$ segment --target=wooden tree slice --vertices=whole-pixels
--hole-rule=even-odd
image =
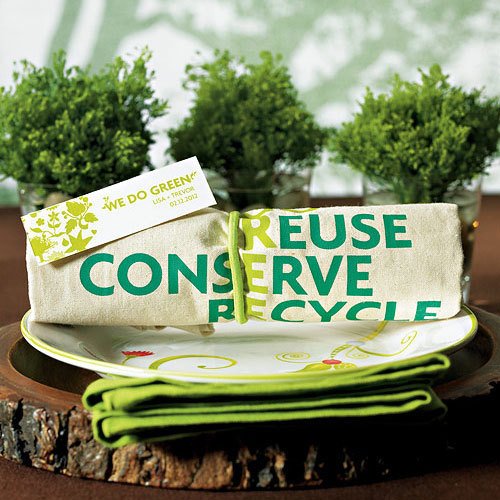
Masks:
[[[81,406],[80,397],[85,387],[98,376],[92,372],[73,367],[47,357],[32,348],[22,338],[17,323],[0,329],[0,455],[16,462],[71,476],[168,488],[231,490],[322,486],[371,481],[406,475],[494,456],[500,444],[497,430],[500,414],[500,353],[498,347],[500,336],[500,318],[475,308],[480,325],[478,333],[472,342],[452,356],[450,380],[435,389],[450,408],[445,423],[423,427],[382,423],[340,424],[332,420],[259,427],[253,426],[166,443],[130,445],[117,450],[106,449],[92,438],[91,417]]]

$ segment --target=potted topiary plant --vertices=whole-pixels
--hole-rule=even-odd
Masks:
[[[210,183],[220,207],[227,210],[248,208],[253,206],[292,207],[308,205],[308,191],[310,170],[317,162],[326,138],[326,131],[319,126],[300,100],[286,67],[282,64],[280,56],[274,57],[266,51],[260,54],[260,63],[250,64],[226,52],[215,52],[215,60],[204,64],[187,66],[184,88],[194,90],[195,96],[189,115],[179,125],[168,132],[171,141],[169,152],[176,161],[196,155],[205,169]]]
[[[460,87],[451,85],[439,66],[434,64],[427,73],[420,71],[422,82],[408,82],[395,75],[390,93],[376,96],[368,89],[360,106],[352,121],[344,124],[333,135],[331,146],[334,161],[346,163],[364,175],[364,200],[367,205],[402,203],[452,202],[458,204],[462,225],[462,239],[465,255],[463,280],[464,296],[468,297],[473,243],[479,208],[481,178],[489,165],[496,150],[499,139],[500,105],[498,98],[484,98],[481,90],[467,91]]]
[[[65,52],[54,53],[52,67],[37,68],[26,61],[21,62],[21,70],[14,73],[14,87],[10,89],[0,88],[0,172],[18,181],[22,212],[27,213],[64,200],[90,192],[137,175],[150,166],[148,151],[153,141],[153,134],[148,128],[149,121],[166,113],[166,102],[154,97],[151,82],[154,74],[145,67],[151,56],[149,50],[143,50],[131,65],[119,57],[99,72],[91,73],[89,68],[67,67]]]

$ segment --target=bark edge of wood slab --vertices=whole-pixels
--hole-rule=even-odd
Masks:
[[[47,357],[35,350],[23,340],[17,323],[0,328],[0,455],[15,462],[70,476],[167,488],[223,490],[270,489],[341,485],[382,480],[498,457],[500,439],[495,431],[500,415],[500,317],[473,307],[479,322],[479,332],[468,346],[452,355],[452,368],[449,379],[435,389],[450,408],[445,422],[425,429],[405,426],[340,424],[329,421],[277,425],[273,427],[253,427],[191,438],[171,443],[130,445],[116,450],[109,450],[93,440],[90,415],[81,406],[80,395],[88,383],[97,378],[94,373],[67,365]]]

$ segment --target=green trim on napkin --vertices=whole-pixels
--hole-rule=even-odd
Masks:
[[[89,385],[83,396],[84,407],[93,413],[92,425],[95,438],[106,446],[117,447],[132,443],[158,441],[246,424],[299,421],[324,418],[348,419],[369,418],[406,415],[409,422],[429,421],[444,416],[446,408],[429,386],[451,366],[448,358],[441,354],[431,354],[421,357],[360,369],[319,375],[313,378],[287,382],[241,384],[237,383],[194,383],[161,378],[126,378],[97,380]]]

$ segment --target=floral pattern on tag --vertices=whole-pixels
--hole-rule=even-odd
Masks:
[[[60,259],[69,254],[84,250],[97,232],[92,226],[98,219],[94,213],[90,210],[92,205],[87,196],[82,196],[77,199],[49,207],[46,212],[34,212],[22,218],[23,223],[28,226],[28,237],[35,256],[42,262],[48,262]]]

